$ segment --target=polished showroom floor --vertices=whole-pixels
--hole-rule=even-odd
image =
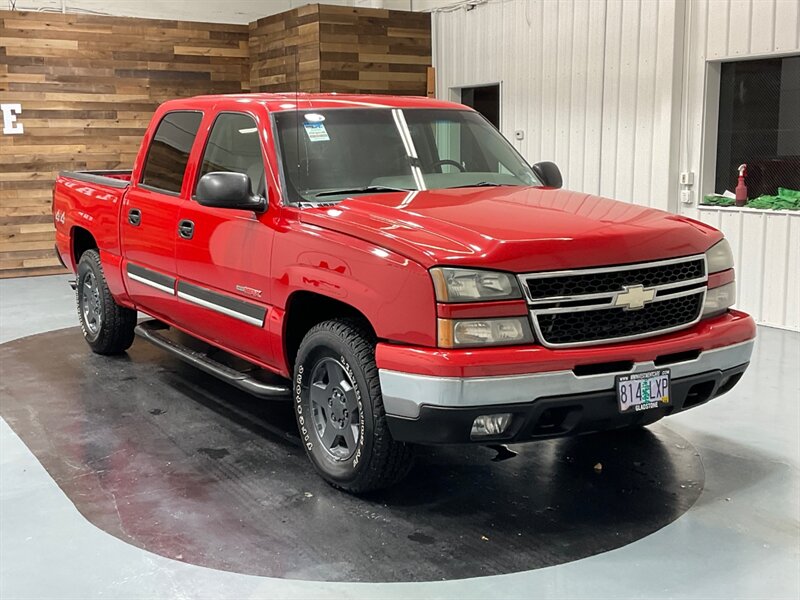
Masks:
[[[0,598],[166,598],[185,597],[488,598],[798,598],[800,586],[800,334],[762,327],[750,369],[732,393],[637,433],[620,436],[594,436],[515,447],[423,449],[409,478],[400,488],[358,499],[334,491],[315,477],[297,445],[287,405],[257,401],[199,373],[138,340],[126,357],[108,359],[90,355],[76,328],[74,301],[65,276],[0,281]]]

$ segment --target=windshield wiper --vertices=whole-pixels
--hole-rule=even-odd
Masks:
[[[315,194],[315,197],[367,193],[401,192],[408,192],[412,190],[403,188],[384,186],[366,186],[358,188],[347,188],[330,190],[326,190]]]
[[[475,183],[470,184],[455,186],[451,186],[443,189],[456,189],[474,187],[492,187],[513,186],[513,184],[503,184],[486,181],[483,181]]]

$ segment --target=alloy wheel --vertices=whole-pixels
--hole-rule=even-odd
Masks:
[[[102,325],[102,306],[99,288],[96,276],[90,270],[83,279],[83,284],[81,290],[81,301],[82,313],[84,324],[89,332],[94,336],[99,332]]]
[[[318,361],[312,372],[310,383],[310,397],[314,426],[322,447],[336,460],[347,460],[355,453],[360,437],[360,416],[354,381],[342,364],[335,359],[326,357]]]

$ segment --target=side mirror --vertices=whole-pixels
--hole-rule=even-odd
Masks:
[[[198,183],[195,196],[198,202],[202,205],[212,207],[251,210],[257,212],[264,212],[267,207],[267,200],[260,196],[253,194],[250,178],[247,174],[232,172],[212,172],[201,177]]]
[[[545,187],[556,189],[560,189],[563,184],[562,176],[559,168],[555,163],[548,161],[544,161],[532,165],[532,169],[537,177]]]

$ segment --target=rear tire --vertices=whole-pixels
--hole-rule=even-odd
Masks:
[[[94,353],[105,355],[123,354],[132,344],[134,339],[134,330],[137,320],[137,311],[117,305],[109,290],[104,276],[99,254],[97,250],[92,249],[84,252],[81,256],[77,270],[76,300],[80,323],[84,338]]]
[[[307,333],[299,348],[294,371],[294,408],[302,441],[309,459],[318,473],[333,486],[352,493],[363,493],[389,487],[406,476],[413,463],[413,446],[395,441],[390,434],[386,420],[375,357],[375,340],[373,335],[356,320],[335,319],[318,324]]]

